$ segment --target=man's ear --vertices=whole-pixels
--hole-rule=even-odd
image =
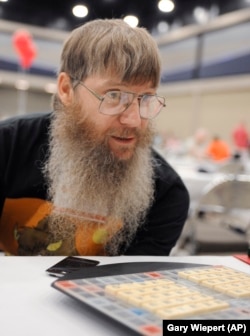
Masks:
[[[72,84],[70,78],[65,72],[61,72],[58,76],[57,83],[57,92],[63,104],[67,106],[67,105],[71,103],[73,98],[73,91]]]

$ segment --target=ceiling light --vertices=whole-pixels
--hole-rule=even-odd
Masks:
[[[173,1],[169,0],[160,0],[158,3],[158,7],[160,11],[165,12],[172,12],[174,9],[175,5]]]
[[[160,21],[157,26],[158,32],[162,34],[165,33],[169,31],[169,25],[168,23],[164,21]]]
[[[126,23],[132,27],[134,27],[138,26],[139,21],[137,17],[132,15],[129,15],[125,17],[124,20]]]
[[[199,6],[195,8],[193,14],[194,12],[194,16],[197,22],[201,24],[207,23],[209,20],[209,15],[208,11],[204,8]]]
[[[73,13],[75,17],[82,18],[87,16],[88,14],[88,8],[86,6],[82,5],[77,5],[73,7],[72,12]]]

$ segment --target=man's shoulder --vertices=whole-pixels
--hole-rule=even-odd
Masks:
[[[27,138],[30,139],[36,137],[40,137],[40,135],[44,135],[48,133],[52,112],[41,113],[31,113],[23,115],[13,116],[6,119],[0,122],[0,135],[6,138],[9,137],[13,139],[14,135],[18,139],[20,137],[23,139]]]
[[[154,164],[155,176],[156,194],[157,194],[156,198],[160,197],[167,194],[170,189],[173,194],[171,195],[178,195],[179,199],[181,199],[182,206],[188,208],[190,200],[190,198],[188,190],[184,183],[183,179],[175,169],[175,168],[171,166],[168,162],[161,154],[154,150],[153,149]]]
[[[43,144],[47,144],[48,138],[52,113],[32,113],[25,115],[14,116],[0,122],[0,143],[2,143],[5,149],[13,147],[23,150],[23,145],[28,143],[31,148],[31,144],[36,144],[36,147],[39,143]]]
[[[162,176],[169,177],[169,175],[174,176],[172,177],[178,176],[177,172],[175,170],[169,163],[165,157],[163,155],[153,148],[152,150],[152,154],[154,163],[154,168],[156,172]]]
[[[44,124],[48,123],[51,118],[52,113],[50,112],[38,112],[36,113],[27,113],[29,114],[10,116],[11,117],[5,119],[0,122],[0,126],[1,128],[18,126],[19,125],[27,125]]]

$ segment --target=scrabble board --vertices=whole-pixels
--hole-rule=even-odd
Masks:
[[[151,336],[162,336],[162,321],[175,319],[226,320],[250,320],[250,275],[221,265],[214,266],[198,265],[178,268],[178,263],[176,268],[140,271],[126,274],[117,274],[83,278],[61,279],[54,281],[52,286],[62,292],[80,301],[132,330],[138,335]]]

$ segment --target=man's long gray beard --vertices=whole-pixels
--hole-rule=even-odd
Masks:
[[[117,159],[110,150],[104,140],[98,140],[98,135],[93,132],[94,126],[87,121],[77,122],[70,112],[57,111],[51,125],[50,155],[44,170],[49,182],[49,192],[51,200],[55,207],[49,221],[50,229],[56,242],[59,239],[72,239],[76,228],[69,226],[69,222],[62,214],[58,214],[58,209],[64,209],[66,215],[68,210],[68,215],[73,212],[79,214],[85,213],[112,218],[122,222],[122,228],[113,236],[111,240],[106,242],[106,255],[117,255],[121,245],[128,246],[133,238],[140,224],[147,214],[147,210],[153,200],[154,189],[153,184],[153,169],[150,154],[149,145],[152,139],[153,133],[150,128],[140,141],[131,159],[125,161]],[[112,237],[112,228],[109,229]]]

